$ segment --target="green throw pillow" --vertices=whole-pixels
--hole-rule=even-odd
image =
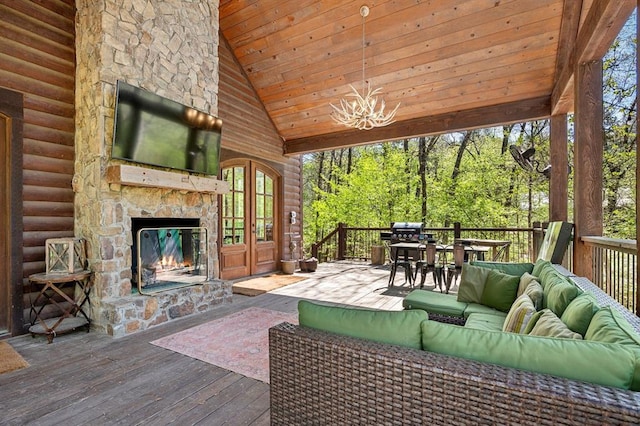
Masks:
[[[551,309],[560,318],[571,301],[581,294],[581,290],[566,278],[560,275],[552,280],[544,289],[544,294],[546,302],[543,301],[544,307]]]
[[[531,299],[536,309],[537,310],[542,309],[542,307],[544,292],[542,287],[540,283],[536,280],[531,281],[524,291],[524,294],[528,295]]]
[[[481,304],[491,307],[504,312],[508,312],[511,306],[515,300],[520,278],[517,276],[508,275],[493,269],[489,273],[481,299]]]
[[[373,341],[417,349],[421,349],[421,328],[420,323],[428,318],[427,313],[421,310],[387,311],[351,308],[323,305],[303,300],[298,302],[299,321],[300,325],[348,336],[366,339]]]
[[[478,261],[472,261],[471,263],[472,265],[486,268],[495,269],[506,274],[512,275],[521,276],[525,273],[531,273],[534,265],[531,263],[507,262]]]
[[[531,317],[522,334],[529,334],[538,321],[544,313],[544,310],[539,310]]]
[[[529,273],[524,273],[520,278],[517,294],[517,297],[521,296],[524,292],[528,285],[533,281],[537,280],[537,277],[534,276]]]
[[[525,330],[528,323],[531,318],[536,312],[535,306],[530,298],[527,294],[523,294],[515,300],[508,313],[503,325],[503,332],[521,333]]]
[[[590,323],[594,315],[599,309],[597,302],[593,296],[587,293],[583,293],[575,298],[567,307],[562,314],[561,319],[567,326],[571,330],[585,336]]]
[[[572,331],[549,309],[544,309],[541,315],[532,329],[529,335],[536,336],[550,337],[582,340],[582,336],[578,333]]]
[[[462,267],[461,279],[460,282],[457,297],[457,301],[471,303],[481,303],[481,298],[490,269],[471,265],[465,262]]]

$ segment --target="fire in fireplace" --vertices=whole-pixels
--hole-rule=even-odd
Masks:
[[[208,279],[207,260],[207,228],[199,227],[199,219],[160,219],[138,218],[132,220],[133,243],[132,252],[132,258],[133,291],[142,294],[146,294],[203,283]]]

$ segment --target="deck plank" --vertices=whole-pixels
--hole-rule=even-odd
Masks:
[[[297,302],[302,299],[319,301],[323,303],[393,310],[402,310],[402,297],[410,290],[399,273],[392,287],[387,287],[389,267],[372,267],[364,263],[337,262],[320,264],[316,272],[301,274],[305,280],[256,297],[234,295],[232,304],[219,306],[208,312],[187,317],[118,339],[100,333],[80,331],[56,337],[52,344],[47,344],[46,337],[25,335],[9,339],[9,343],[30,363],[30,367],[0,375],[1,424],[142,424],[149,425],[182,424],[225,424],[268,425],[270,421],[269,410],[269,388],[267,384],[149,343],[154,340],[251,307],[258,307],[285,312],[297,312]]]

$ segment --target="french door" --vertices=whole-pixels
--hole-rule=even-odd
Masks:
[[[222,196],[222,205],[220,217],[220,233],[221,237],[220,252],[220,274],[222,279],[231,279],[278,270],[279,248],[278,216],[280,176],[272,169],[257,162],[246,160],[234,160],[223,164],[221,178],[229,184],[230,192]]]

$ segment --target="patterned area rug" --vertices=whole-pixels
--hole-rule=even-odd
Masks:
[[[165,337],[151,342],[153,344],[209,363],[264,382],[269,384],[268,332],[269,328],[282,322],[288,322],[297,324],[297,313],[285,313],[256,307],[252,307],[224,317]]]
[[[277,274],[273,274],[268,276],[255,278],[239,282],[233,284],[232,289],[233,293],[249,296],[255,296],[291,284],[307,279],[307,277],[290,275]]]
[[[17,353],[9,343],[0,340],[0,374],[5,373],[26,367],[30,366],[22,357],[21,355]]]

